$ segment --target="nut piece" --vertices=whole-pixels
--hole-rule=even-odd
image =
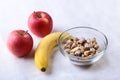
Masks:
[[[86,39],[87,43],[90,43],[92,41],[89,39],[90,38]]]
[[[96,44],[94,47],[96,50],[100,47]]]
[[[80,42],[82,45],[85,41],[86,42],[85,38],[82,37],[80,40]]]
[[[80,50],[76,50],[78,51],[75,51],[74,55],[77,56],[81,56],[82,52]]]
[[[90,48],[91,55],[97,54],[95,53],[97,52],[94,48]]]
[[[69,43],[65,44],[64,50],[65,49],[70,48],[72,44],[73,43]]]
[[[77,46],[76,43],[74,43],[71,45],[71,49],[75,48]]]
[[[84,45],[84,49],[85,51],[90,50],[90,44],[86,43]]]

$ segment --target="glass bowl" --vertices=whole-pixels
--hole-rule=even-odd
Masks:
[[[106,50],[108,43],[107,37],[101,32],[99,30],[89,27],[79,26],[81,27],[75,27],[67,30],[62,33],[59,37],[58,42],[58,46],[61,53],[69,60],[70,60],[71,63],[78,65],[89,65],[94,63],[100,59],[102,57]],[[79,38],[83,37],[86,38],[90,38],[88,39],[95,37],[98,45],[99,45],[99,50],[95,55],[85,58],[87,57],[84,57],[74,56],[67,53],[64,49],[64,41],[68,39],[69,39],[70,35],[71,36]],[[65,34],[67,33],[68,35]]]

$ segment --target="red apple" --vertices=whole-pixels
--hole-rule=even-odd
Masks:
[[[39,37],[43,37],[50,33],[52,31],[53,23],[51,16],[47,13],[42,11],[37,11],[35,12],[34,12],[29,16],[28,21],[28,25],[31,32],[35,35]]]
[[[16,56],[19,57],[23,57],[30,53],[31,49],[32,51],[33,43],[33,39],[30,34],[26,31],[22,30],[15,30],[9,33],[11,34],[8,35],[7,42],[7,46],[10,51]]]

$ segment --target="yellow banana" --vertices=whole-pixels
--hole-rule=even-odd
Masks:
[[[42,71],[43,72],[45,72],[48,67],[48,65],[50,54],[52,50],[58,43],[57,41],[59,37],[62,32],[56,32],[52,33],[43,38],[38,45],[38,46],[35,52],[35,59],[34,57],[36,67]],[[63,37],[67,35],[68,34],[64,35]]]
[[[51,52],[53,48],[57,45],[58,45],[58,39],[62,32],[55,32],[53,33],[52,33],[46,36],[42,39],[38,45],[36,50],[35,53],[35,59],[34,57],[36,67],[42,71],[43,72],[45,72],[48,67],[48,64]],[[61,41],[64,42],[68,39],[72,38],[74,38],[67,33],[63,33],[65,34],[61,37]]]

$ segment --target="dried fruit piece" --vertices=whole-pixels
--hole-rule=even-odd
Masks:
[[[90,51],[85,51],[84,54],[84,56],[89,56],[90,55]]]
[[[76,47],[71,50],[70,49],[70,53],[77,51],[79,48],[80,47]]]

